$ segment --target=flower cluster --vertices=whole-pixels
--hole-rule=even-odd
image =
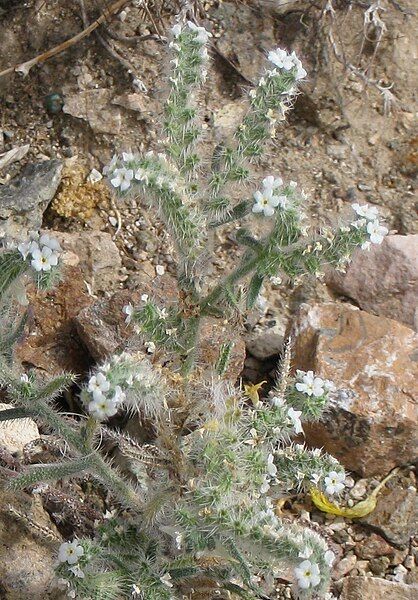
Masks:
[[[32,267],[37,273],[49,272],[58,265],[59,256],[62,250],[57,239],[46,233],[42,235],[37,232],[31,232],[29,240],[18,245],[18,250],[25,261],[29,260]]]
[[[352,204],[352,208],[359,218],[352,223],[353,227],[363,230],[367,234],[368,238],[362,245],[362,249],[369,249],[372,244],[381,244],[384,238],[389,232],[387,228],[380,224],[378,217],[378,211],[377,207],[366,204],[362,205],[356,203]]]
[[[153,370],[149,362],[140,355],[134,355],[125,352],[114,356],[108,361],[101,365],[89,379],[86,387],[82,390],[81,397],[89,412],[96,420],[101,421],[115,415],[122,404],[127,411],[137,412],[142,411],[149,415],[155,415],[164,404],[165,391],[161,380]]]
[[[284,49],[277,48],[276,50],[273,50],[268,53],[268,60],[273,63],[276,67],[285,71],[291,71],[294,75],[296,81],[298,81],[305,78],[307,74],[306,70],[304,69],[300,60],[296,55],[294,51],[289,55]]]
[[[297,370],[296,373],[297,381],[295,385],[296,389],[304,394],[318,398],[324,396],[328,392],[335,391],[335,385],[329,380],[316,377],[312,371],[305,372],[301,370]]]

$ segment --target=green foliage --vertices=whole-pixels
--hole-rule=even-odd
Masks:
[[[165,110],[164,131],[167,156],[150,152],[143,156],[129,153],[113,159],[106,172],[119,196],[139,195],[153,207],[172,237],[177,251],[179,303],[165,307],[144,295],[139,307],[124,306],[126,321],[143,340],[160,348],[165,363],[151,362],[141,353],[121,352],[95,367],[81,387],[79,398],[85,413],[78,418],[61,414],[54,402],[75,383],[74,376],[66,373],[44,381],[32,374],[19,376],[13,363],[13,348],[25,329],[27,316],[17,311],[9,325],[5,322],[27,274],[43,289],[58,282],[60,245],[46,234],[31,234],[30,240],[0,254],[0,299],[3,303],[0,350],[0,381],[14,407],[0,414],[2,422],[31,416],[66,443],[66,459],[52,464],[30,466],[10,480],[10,487],[17,490],[44,482],[90,474],[108,494],[114,510],[98,525],[95,537],[61,544],[57,572],[69,592],[81,599],[114,600],[129,598],[172,600],[188,586],[197,589],[208,577],[219,587],[249,599],[264,595],[284,567],[293,569],[296,586],[301,557],[306,556],[319,575],[297,592],[302,598],[326,592],[330,576],[330,554],[323,539],[310,529],[284,523],[273,507],[290,490],[308,490],[314,486],[327,493],[327,476],[332,472],[344,480],[344,469],[329,455],[291,443],[303,430],[303,421],[318,419],[327,406],[334,386],[309,372],[290,377],[290,346],[286,345],[280,374],[266,399],[258,400],[259,385],[246,387],[246,395],[226,379],[233,344],[227,340],[220,345],[218,359],[212,369],[196,367],[202,321],[207,315],[228,318],[254,306],[267,278],[284,274],[290,278],[319,273],[325,262],[341,268],[356,247],[379,242],[387,230],[379,225],[373,207],[352,205],[357,217],[349,224],[308,233],[303,208],[306,198],[294,183],[269,175],[248,200],[251,165],[264,151],[264,146],[289,108],[306,73],[297,57],[279,49],[268,54],[274,68],[267,69],[249,96],[248,110],[229,145],[220,143],[207,165],[200,165],[198,144],[200,133],[197,94],[206,77],[208,32],[190,22],[173,27],[173,67]],[[214,285],[207,275],[215,228],[236,221],[236,266]],[[150,440],[144,443],[104,423],[112,417],[134,414],[144,423]],[[119,468],[106,452],[107,441],[117,451]],[[262,233],[255,235],[252,218],[260,221]]]

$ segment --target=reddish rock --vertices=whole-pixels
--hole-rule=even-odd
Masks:
[[[381,245],[373,245],[369,252],[360,251],[355,254],[344,275],[334,270],[329,272],[327,276],[327,284],[335,291],[354,300],[363,309],[374,314],[388,317],[404,323],[413,328],[418,329],[418,235],[394,235],[386,237]]]
[[[339,600],[416,600],[418,593],[418,585],[407,585],[402,583],[389,581],[375,577],[371,578],[350,576],[344,580],[342,592]]]
[[[88,295],[81,270],[77,267],[68,265],[63,269],[62,280],[54,289],[47,291],[39,291],[33,287],[28,290],[29,308],[30,319],[27,329],[27,334],[22,342],[16,349],[17,358],[28,366],[35,367],[52,375],[59,373],[64,370],[81,373],[88,368],[86,352],[77,334],[73,319],[82,310],[94,300]]]
[[[369,560],[373,558],[384,556],[393,556],[396,550],[380,536],[373,533],[367,538],[358,544],[355,549],[355,552],[358,557],[364,560]]]
[[[417,453],[417,439],[416,432],[418,416],[417,405],[418,390],[417,363],[417,335],[409,328],[393,320],[374,316],[349,305],[326,303],[313,306],[302,305],[293,325],[292,332],[294,343],[294,367],[306,370],[312,369],[320,376],[334,381],[340,391],[331,401],[330,405],[320,422],[305,425],[305,432],[308,443],[325,449],[336,457],[349,469],[364,476],[383,475],[395,466],[413,461]]]

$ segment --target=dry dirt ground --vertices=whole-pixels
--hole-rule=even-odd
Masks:
[[[317,226],[342,216],[352,201],[378,204],[390,228],[404,234],[418,232],[416,184],[418,169],[418,128],[416,120],[418,79],[417,43],[418,7],[415,0],[382,0],[378,1],[340,0],[293,1],[273,0],[266,2],[210,0],[195,6],[196,20],[213,32],[211,71],[199,102],[204,125],[202,148],[205,157],[222,136],[229,136],[245,108],[245,93],[258,78],[268,49],[279,46],[295,50],[306,66],[308,78],[286,124],[280,125],[264,159],[254,167],[254,182],[259,181],[267,171],[298,182],[309,195],[307,211]],[[146,9],[141,1],[132,0],[99,31],[108,48],[93,34],[39,66],[33,67],[25,78],[19,72],[0,78],[0,153],[28,143],[30,148],[23,160],[12,165],[7,174],[13,178],[26,163],[58,157],[66,161],[67,169],[61,194],[45,215],[45,226],[65,231],[96,230],[115,232],[116,214],[105,188],[92,195],[83,186],[93,167],[101,171],[116,151],[159,149],[162,104],[167,90],[167,48],[164,42],[179,6],[173,1],[149,0]],[[0,70],[26,61],[76,35],[113,3],[107,0],[27,0],[0,0]],[[135,288],[135,269],[138,261],[150,261],[173,269],[171,251],[161,225],[143,211],[139,202],[119,205],[123,227],[116,239],[123,259],[121,286]],[[268,310],[264,318],[285,322],[287,313],[302,300],[327,297],[326,287],[319,282],[308,281],[290,288],[265,290]],[[231,231],[221,233],[214,276],[226,269],[237,251]],[[0,185],[9,179],[0,171]]]

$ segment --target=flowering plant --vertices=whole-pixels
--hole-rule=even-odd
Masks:
[[[164,600],[178,597],[184,580],[197,588],[201,579],[211,580],[216,589],[224,589],[246,598],[260,597],[274,582],[274,576],[286,567],[300,597],[326,592],[334,555],[315,531],[282,521],[275,504],[287,491],[317,489],[319,494],[337,495],[344,488],[345,470],[329,455],[294,442],[303,432],[303,422],[320,417],[335,386],[307,371],[290,376],[290,349],[285,350],[280,375],[265,399],[259,400],[258,386],[234,387],[226,375],[232,346],[228,339],[220,346],[219,358],[211,370],[195,365],[203,317],[236,313],[253,307],[266,280],[319,273],[323,264],[343,265],[355,248],[381,242],[387,230],[379,224],[374,207],[353,205],[356,221],[308,234],[302,208],[306,197],[296,184],[268,174],[254,192],[237,203],[231,203],[230,186],[239,186],[244,192],[250,184],[250,164],[261,155],[278,122],[283,121],[306,72],[297,56],[278,48],[267,55],[271,64],[249,95],[248,111],[235,134],[234,143],[216,148],[206,179],[197,148],[200,132],[196,95],[207,74],[209,32],[191,22],[173,26],[170,89],[165,107],[165,153],[136,154],[128,151],[113,159],[105,172],[117,196],[140,195],[154,207],[176,244],[178,262],[179,304],[166,308],[144,293],[138,307],[128,303],[123,309],[126,323],[147,342],[148,353],[159,347],[171,356],[165,365],[152,364],[144,353],[122,352],[97,365],[80,391],[80,406],[86,414],[78,420],[61,415],[52,401],[75,381],[69,373],[44,382],[32,375],[18,377],[12,363],[12,349],[26,321],[22,320],[2,342],[0,379],[15,407],[0,413],[0,420],[34,417],[67,443],[67,459],[48,465],[29,466],[9,481],[14,490],[87,472],[102,484],[121,507],[107,515],[94,537],[63,542],[58,551],[57,571],[70,596],[82,598]],[[26,272],[43,288],[56,280],[61,249],[56,239],[37,234],[0,256],[2,270],[0,292],[4,298]],[[242,249],[237,266],[214,286],[206,275],[213,229],[240,220],[236,240]],[[113,418],[125,414],[139,414],[151,432],[146,443],[115,428]],[[251,219],[259,219],[269,230],[258,238],[251,230]],[[123,458],[124,471],[115,467],[109,457],[109,444],[113,455]]]

